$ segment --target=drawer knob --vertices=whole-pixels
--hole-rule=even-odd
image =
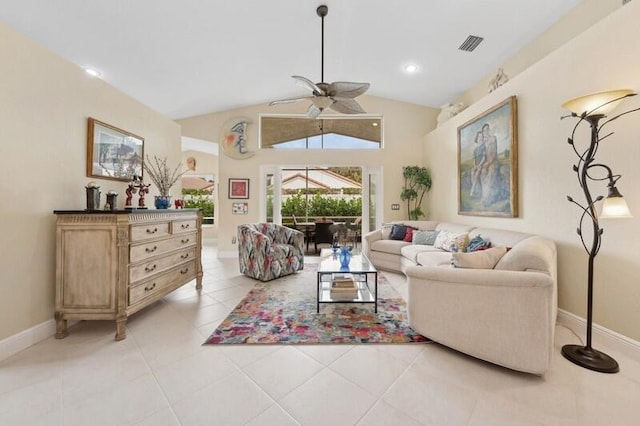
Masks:
[[[145,271],[148,272],[154,271],[156,269],[157,265],[155,264],[151,267],[145,267]]]
[[[182,274],[183,275],[187,273],[188,273],[189,269],[190,268],[186,268],[182,270],[180,270],[181,275]]]
[[[152,247],[154,248],[148,248],[150,247],[145,248],[145,250],[147,253],[151,253],[156,251],[157,250],[157,246]]]
[[[158,228],[157,227],[152,230],[147,228],[146,231],[149,234],[155,234],[158,230]]]
[[[182,229],[186,229],[190,227],[190,224],[182,224],[181,227]]]
[[[150,286],[145,286],[144,290],[146,291],[150,291],[154,289],[156,287],[156,283],[155,282]]]
[[[182,238],[181,243],[185,244],[189,242],[191,240],[188,238],[184,239],[183,240]]]
[[[189,257],[189,253],[184,253],[186,254],[183,254],[179,257],[182,259],[187,259]]]

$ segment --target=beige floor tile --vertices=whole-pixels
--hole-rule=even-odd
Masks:
[[[418,421],[410,417],[406,414],[383,401],[380,399],[372,409],[368,411],[365,415],[357,424],[359,426],[417,426],[421,425]]]
[[[297,421],[305,425],[352,425],[357,423],[373,405],[377,401],[375,397],[361,388],[345,379],[336,373],[326,368],[278,402]]]
[[[414,370],[410,367],[389,389],[383,397],[384,401],[390,405],[422,423],[428,425],[467,425],[477,401],[476,395],[471,391],[462,387],[455,385],[444,379],[433,376],[419,375],[414,374]]]
[[[141,421],[162,408],[168,407],[168,403],[155,379],[150,373],[135,380],[87,397],[79,397],[73,401],[63,406],[64,425],[83,426],[89,425],[96,426],[103,425],[108,426],[133,424]]]
[[[225,356],[217,348],[211,347],[206,348],[206,349],[157,369],[154,374],[169,401],[174,403],[188,397],[194,393],[237,372],[238,368]]]
[[[139,422],[134,424],[136,426],[180,426],[180,424],[172,409],[170,408],[163,408],[150,416]]]
[[[246,424],[246,426],[292,426],[300,424],[278,405],[274,404],[265,411],[257,416]]]
[[[272,405],[274,401],[251,380],[245,374],[238,372],[199,391],[173,405],[174,410],[182,426],[199,425],[209,425],[218,424],[222,425],[237,424],[242,424],[254,418]]]
[[[0,425],[22,426],[41,425],[62,425],[62,402],[60,396],[61,381],[59,377],[47,379],[30,385],[22,387],[16,390],[0,394]]]
[[[280,350],[271,353],[244,368],[243,371],[276,401],[306,381],[323,368],[322,364],[316,361],[312,358],[290,346],[286,346]]]
[[[323,365],[327,366],[354,348],[356,346],[343,344],[345,345],[299,345],[293,346],[298,350],[310,356]]]
[[[329,366],[329,368],[356,384],[375,396],[379,396],[383,394],[390,385],[397,380],[400,375],[407,369],[409,363],[393,356],[373,345],[361,345],[354,348]]]

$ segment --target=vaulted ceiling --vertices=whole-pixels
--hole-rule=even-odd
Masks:
[[[305,90],[295,85],[290,76],[302,75],[317,83],[320,79],[320,19],[316,14],[317,5],[327,4],[330,10],[325,20],[325,81],[371,82],[368,94],[437,108],[454,99],[482,78],[493,73],[503,63],[577,4],[581,0],[404,0],[400,1],[366,0],[268,0],[121,0],[99,1],[73,0],[8,0],[0,8],[0,21],[27,35],[79,66],[91,66],[101,70],[103,80],[171,118],[180,118],[267,102],[274,99],[308,94]],[[484,40],[472,53],[457,49],[469,35],[482,36]],[[403,66],[409,63],[417,64],[418,72],[411,75],[403,73]]]

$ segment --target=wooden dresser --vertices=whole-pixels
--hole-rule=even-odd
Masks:
[[[116,341],[126,338],[125,325],[127,317],[194,279],[198,290],[202,289],[201,240],[201,213],[196,209],[179,210],[146,210],[105,212],[99,211],[53,211],[57,215],[56,232],[56,303],[55,308],[56,338],[64,338],[67,334],[67,320],[116,320]]]

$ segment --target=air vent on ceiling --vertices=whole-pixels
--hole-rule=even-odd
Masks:
[[[468,51],[470,52],[476,49],[477,46],[484,40],[482,37],[470,35],[464,42],[460,45],[459,50]]]

